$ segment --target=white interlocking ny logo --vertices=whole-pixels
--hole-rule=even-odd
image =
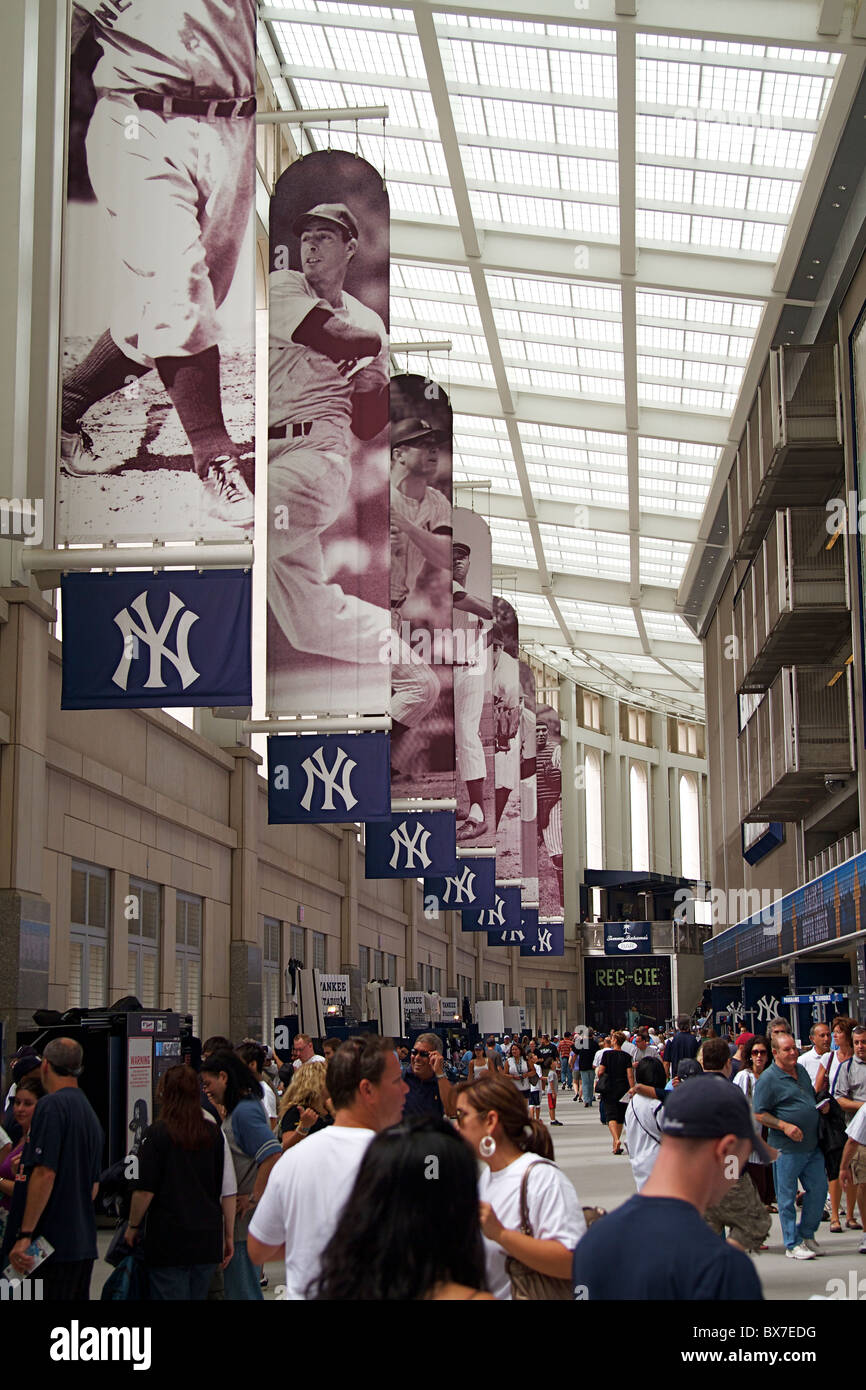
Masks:
[[[468,866],[464,866],[460,877],[446,877],[444,892],[442,898],[443,903],[451,903],[460,904],[464,902],[471,903],[475,901],[474,884],[476,875]]]
[[[500,940],[503,944],[515,944],[525,941],[524,931],[517,929],[503,931],[498,933]]]
[[[500,927],[504,926],[505,920],[505,906],[504,901],[499,895],[495,895],[495,908],[483,910],[479,913],[479,925],[490,928]]]
[[[148,645],[150,652],[150,664],[148,677],[143,688],[164,688],[165,683],[162,679],[162,662],[164,658],[174,665],[180,677],[184,690],[200,675],[191,662],[188,649],[189,632],[199,616],[188,609],[184,612],[185,604],[176,594],[170,592],[168,608],[159,630],[155,629],[150,617],[147,605],[148,592],[144,591],[129,604],[141,621],[140,627],[125,607],[114,619],[124,637],[124,651],[111,680],[126,691],[130,667],[136,653],[134,637]],[[175,621],[182,612],[178,622],[176,638],[176,652],[171,652],[165,644]]]
[[[773,994],[768,1000],[766,993],[757,1002],[758,1009],[757,1014],[758,1022],[765,1020],[768,1022],[772,1020],[780,1017],[778,1010],[778,1001]]]
[[[341,797],[347,811],[356,805],[357,800],[352,791],[351,780],[352,774],[357,765],[342,748],[338,748],[331,769],[326,764],[323,746],[319,746],[312,755],[304,760],[302,767],[306,774],[307,782],[306,789],[300,805],[309,812],[317,778],[324,785],[324,795],[320,811],[334,811],[335,807],[333,798],[335,793]]]
[[[403,868],[414,869],[417,856],[418,866],[425,868],[429,867],[431,861],[427,854],[427,846],[431,833],[421,822],[416,822],[410,837],[407,822],[403,821],[398,828],[392,831],[390,836],[394,846],[390,866],[393,870],[398,866],[401,846],[407,852]]]
[[[537,949],[538,953],[552,953],[552,932],[548,929],[543,929],[539,927],[538,932]]]

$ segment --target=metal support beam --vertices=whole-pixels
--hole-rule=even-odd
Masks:
[[[246,720],[241,723],[242,730],[247,733],[284,734],[293,735],[307,733],[350,733],[372,731],[390,732],[392,725],[391,716],[365,716],[349,717],[321,715],[296,718],[274,718],[259,720]]]
[[[431,342],[389,342],[389,353],[401,353],[420,354],[438,352],[451,352],[453,344],[450,340]]]
[[[320,110],[286,110],[257,112],[255,119],[257,124],[266,125],[311,125],[324,122],[333,125],[370,119],[382,120],[388,118],[389,110],[388,105],[364,107],[348,107]]]
[[[117,547],[109,546],[49,550],[25,545],[21,552],[21,566],[39,580],[59,574],[94,570],[157,569],[181,567],[201,570],[219,568],[251,568],[255,552],[251,542],[236,543],[165,545]],[[43,587],[57,587],[52,583]]]

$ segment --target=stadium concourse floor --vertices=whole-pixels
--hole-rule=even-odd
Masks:
[[[601,1126],[596,1105],[590,1110],[571,1102],[570,1093],[561,1092],[556,1114],[563,1127],[553,1129],[556,1161],[574,1183],[582,1205],[600,1205],[611,1211],[635,1192],[628,1156],[613,1157],[609,1132]],[[862,1233],[850,1231],[830,1236],[827,1222],[821,1224],[816,1238],[827,1253],[826,1257],[807,1262],[790,1261],[785,1256],[778,1216],[774,1216],[767,1251],[753,1257],[767,1300],[807,1300],[814,1295],[827,1296],[829,1279],[843,1279],[848,1286],[852,1270],[858,1280],[866,1278],[866,1256],[858,1254]],[[284,1270],[278,1261],[265,1266],[270,1281],[264,1299],[274,1299],[274,1288],[284,1282]],[[111,1270],[99,1259],[94,1268],[91,1297],[99,1299],[101,1287]],[[101,1229],[98,1234],[100,1254],[106,1250],[112,1233]],[[652,1298],[652,1257],[647,1253],[647,1297]]]

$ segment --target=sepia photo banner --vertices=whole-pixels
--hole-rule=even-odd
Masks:
[[[389,205],[381,174],[367,162],[345,151],[320,151],[293,162],[277,181],[270,205],[268,419],[267,708],[273,714],[387,714],[391,704],[391,652],[388,308],[390,256]]]
[[[69,113],[61,309],[62,387],[55,531],[59,543],[250,539],[254,522],[255,343],[255,220],[256,0],[76,0],[71,7]]]
[[[453,508],[453,612],[455,659],[453,671],[455,744],[457,781],[458,845],[464,848],[496,848],[496,816],[494,774],[493,661],[490,640],[493,618],[491,533],[485,519],[467,508]]]

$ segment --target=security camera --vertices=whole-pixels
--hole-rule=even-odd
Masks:
[[[827,774],[824,778],[824,785],[827,792],[832,793],[844,790],[848,784],[848,779],[837,777]]]

